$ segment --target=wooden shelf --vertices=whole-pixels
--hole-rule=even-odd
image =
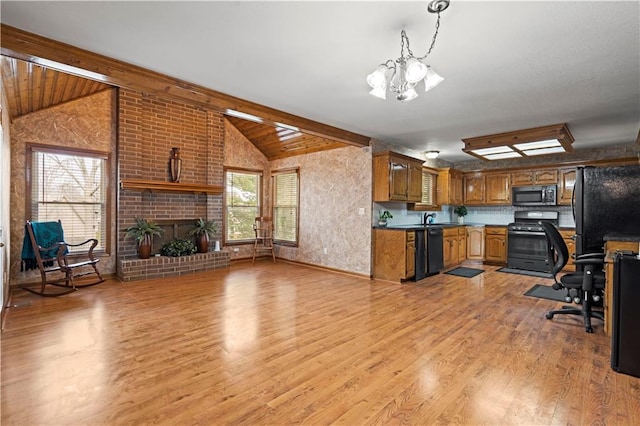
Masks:
[[[207,185],[186,183],[166,182],[131,179],[122,179],[120,182],[120,187],[125,190],[138,190],[142,191],[147,190],[153,192],[166,192],[189,193],[204,193],[210,195],[219,195],[223,193],[223,186],[219,185]]]

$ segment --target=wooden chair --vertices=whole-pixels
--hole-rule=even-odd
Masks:
[[[276,262],[273,241],[273,235],[274,229],[273,222],[271,217],[256,217],[254,225],[255,238],[252,262],[253,264],[255,261],[256,255],[270,252],[274,263]]]
[[[28,291],[43,296],[60,296],[74,291],[78,288],[95,285],[104,281],[96,265],[100,259],[94,257],[93,252],[99,241],[95,239],[90,239],[78,244],[72,244],[65,242],[61,221],[53,222],[36,222],[26,221],[26,232],[22,254],[23,262],[34,262],[40,272],[42,280],[39,291],[28,287],[22,287]],[[84,246],[91,243],[87,253],[73,255],[73,263],[69,262],[70,248]],[[82,276],[96,274],[97,280],[76,284],[75,279]],[[64,288],[63,290],[52,292],[45,291],[47,284]]]

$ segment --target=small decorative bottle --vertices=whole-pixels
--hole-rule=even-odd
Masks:
[[[171,178],[172,182],[179,182],[181,174],[182,160],[180,157],[180,148],[174,147],[171,152],[169,163]]]

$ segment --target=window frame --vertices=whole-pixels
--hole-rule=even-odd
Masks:
[[[295,174],[297,181],[296,206],[296,240],[292,241],[276,239],[276,230],[274,230],[274,244],[282,245],[283,246],[298,247],[300,239],[300,184],[300,167],[294,168],[275,170],[271,172],[272,194],[272,204],[271,202],[272,215],[274,223],[274,227],[277,226],[276,221],[276,213],[275,215],[277,190],[276,189],[276,176],[281,175]]]
[[[105,240],[103,244],[104,249],[98,249],[94,250],[94,254],[111,254],[112,250],[111,244],[112,222],[111,172],[111,154],[107,152],[68,147],[59,147],[47,145],[28,143],[26,147],[25,154],[25,220],[34,220],[32,208],[33,202],[33,162],[35,153],[41,153],[98,158],[105,161],[103,176],[105,197],[104,198],[104,207],[105,211],[103,216],[104,224]],[[76,251],[72,254],[83,254],[89,251]]]
[[[436,194],[437,196],[438,171],[434,169],[428,167],[422,166],[421,188],[421,192],[424,187],[423,183],[425,174],[431,175],[432,182],[431,189],[431,193],[432,203],[428,203],[418,202],[412,205],[411,210],[418,211],[426,211],[439,210],[442,208],[437,203]]]
[[[222,214],[223,230],[222,240],[224,246],[254,244],[255,237],[239,240],[229,240],[227,237],[227,228],[228,224],[227,215],[227,179],[228,173],[247,174],[257,175],[258,181],[256,187],[259,193],[258,193],[256,198],[258,202],[257,216],[262,216],[264,204],[263,195],[264,197],[264,171],[259,169],[252,169],[232,167],[225,167],[223,170],[223,210]]]

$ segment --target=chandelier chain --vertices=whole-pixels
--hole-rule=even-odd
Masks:
[[[426,54],[423,56],[417,59],[422,60],[429,56],[429,55],[432,51],[435,45],[436,39],[438,35],[440,24],[440,18],[441,16],[439,11],[437,14],[437,21],[435,26],[435,30],[430,47]]]

